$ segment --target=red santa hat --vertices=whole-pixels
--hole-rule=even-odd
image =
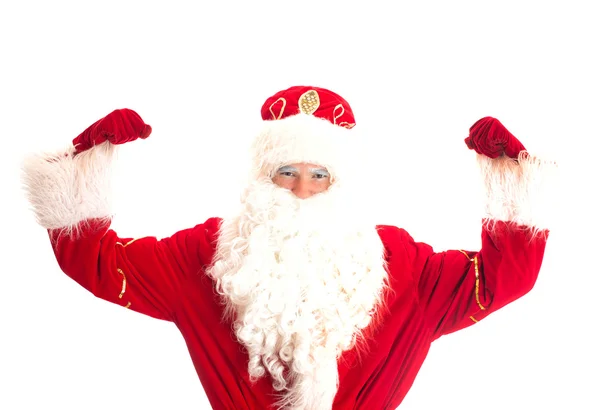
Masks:
[[[334,180],[338,179],[352,158],[348,152],[352,138],[352,129],[355,125],[354,115],[350,106],[346,100],[337,94],[324,88],[307,86],[294,86],[277,93],[267,99],[261,109],[263,128],[253,144],[253,164],[258,176],[272,177],[278,168],[287,164],[298,163],[311,163],[326,167]]]

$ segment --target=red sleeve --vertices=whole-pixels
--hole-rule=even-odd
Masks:
[[[206,223],[178,232],[170,237],[159,240],[153,236],[138,239],[122,238],[109,228],[110,220],[90,220],[80,223],[77,237],[65,235],[59,230],[49,230],[54,252],[60,267],[66,274],[97,297],[147,315],[164,320],[171,320],[178,306],[178,295],[189,276],[200,273],[203,267],[211,262],[214,246],[214,237],[218,227],[218,221],[210,218]]]
[[[429,245],[416,242],[407,234],[406,246],[409,256],[413,261],[413,271],[420,301],[427,321],[434,330],[435,338],[467,327],[529,292],[536,282],[541,266],[546,243],[547,231],[533,236],[529,228],[497,222],[492,232],[485,226],[482,232],[482,246],[479,252],[453,250],[435,253]]]

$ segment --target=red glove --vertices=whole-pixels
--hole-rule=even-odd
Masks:
[[[152,131],[151,126],[144,123],[142,119],[135,111],[128,109],[117,109],[93,124],[89,127],[73,140],[73,144],[76,149],[76,154],[84,151],[98,144],[108,141],[113,144],[121,144],[141,138],[144,139],[148,137]]]
[[[469,130],[469,136],[464,140],[468,147],[473,150],[490,158],[496,158],[504,154],[512,158],[518,158],[519,152],[527,150],[520,141],[506,129],[500,121],[492,117],[484,117],[477,121]]]

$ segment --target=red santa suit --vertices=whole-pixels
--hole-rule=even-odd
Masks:
[[[287,331],[260,334],[260,325],[248,324],[259,316],[243,297],[270,294],[253,290],[266,284],[260,279],[246,291],[237,289],[245,283],[234,280],[242,271],[257,239],[236,246],[236,235],[242,231],[239,218],[228,222],[216,217],[165,239],[120,237],[110,226],[108,173],[115,144],[149,134],[149,129],[134,124],[134,131],[88,129],[87,140],[76,140],[76,147],[56,156],[42,155],[31,159],[25,167],[27,188],[40,224],[48,229],[55,255],[62,270],[95,296],[146,315],[173,322],[183,336],[208,399],[214,409],[268,409],[279,403],[288,408],[397,409],[411,386],[434,340],[471,325],[527,293],[538,278],[548,233],[541,185],[555,166],[516,150],[516,159],[506,155],[516,140],[509,139],[502,154],[490,154],[474,134],[467,143],[481,153],[479,158],[488,197],[483,219],[481,249],[473,251],[457,250],[436,253],[428,244],[416,242],[405,230],[392,226],[371,226],[380,247],[382,270],[375,269],[372,262],[345,269],[335,265],[336,292],[343,297],[338,303],[315,305],[312,325],[293,327],[302,313],[294,309],[288,338],[278,336]],[[268,98],[262,110],[265,128],[254,144],[253,180],[270,175],[280,165],[302,162],[324,165],[332,174],[333,186],[343,186],[351,168],[343,148],[351,139],[355,119],[348,103],[333,92],[315,87],[293,87]],[[300,330],[321,327],[339,335],[331,344],[324,330],[322,341],[317,331],[310,330],[309,342],[303,344]],[[355,284],[344,285],[344,273],[363,272]],[[319,390],[321,384],[325,386],[317,398],[303,400],[305,392]],[[344,305],[332,318],[322,320],[323,312],[335,312],[340,303]],[[283,325],[286,310],[282,307],[274,317]],[[341,328],[347,326],[349,333],[338,332],[334,325],[338,319]],[[339,319],[357,306],[353,319]],[[259,224],[246,230],[249,238],[258,231]],[[333,364],[318,363],[320,358],[333,357]],[[239,260],[234,261],[233,250],[241,248]],[[268,355],[270,339],[276,354]],[[261,248],[266,260],[272,254]],[[251,266],[262,266],[260,257]],[[261,205],[268,213],[271,203]],[[281,398],[294,389],[296,394]],[[284,258],[275,248],[276,258]],[[304,304],[309,296],[299,296]]]

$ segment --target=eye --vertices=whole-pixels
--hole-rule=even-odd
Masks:
[[[316,172],[313,174],[313,178],[318,179],[325,179],[329,177],[330,175],[328,173],[324,172]]]
[[[291,171],[282,171],[278,173],[280,174],[278,175],[289,177],[294,177],[294,173]]]

